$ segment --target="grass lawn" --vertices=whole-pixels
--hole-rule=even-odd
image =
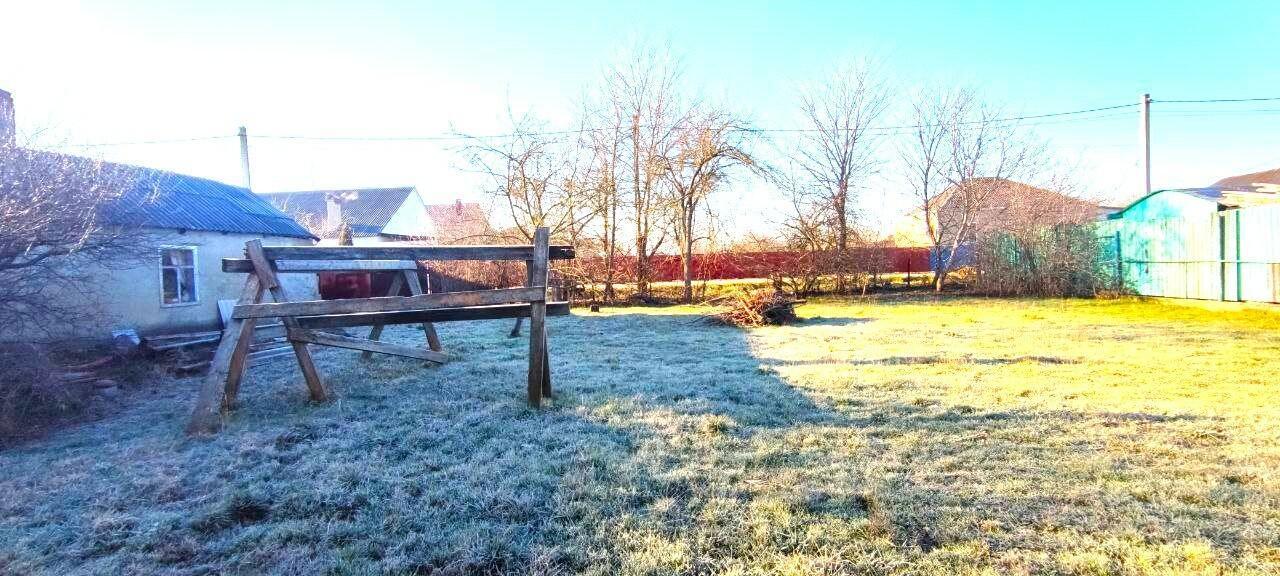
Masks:
[[[507,340],[508,322],[441,325],[441,337],[458,360],[438,368],[386,357],[364,364],[355,353],[321,348],[316,359],[338,399],[310,407],[291,359],[253,368],[242,389],[242,407],[213,441],[186,440],[180,434],[198,383],[195,379],[150,382],[131,390],[120,413],[0,453],[0,574],[296,573],[883,574],[1275,574],[1280,568],[1280,312],[1147,301],[1016,300],[904,297],[851,301],[815,300],[801,308],[803,325],[744,330],[698,324],[695,308],[626,308],[551,320],[552,367],[559,396],[551,407],[536,412],[523,406],[527,339]],[[414,342],[419,335],[400,327],[390,337]]]

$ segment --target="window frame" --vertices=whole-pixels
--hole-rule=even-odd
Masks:
[[[158,268],[159,278],[159,299],[161,308],[173,308],[193,306],[199,305],[201,296],[198,247],[193,245],[161,245],[159,253],[159,264]],[[166,250],[183,250],[190,251],[192,258],[192,263],[190,267],[192,271],[194,300],[188,301],[181,301],[170,303],[165,302],[164,278],[166,269],[172,269],[180,271],[188,267],[167,265],[163,262]],[[178,289],[179,298],[182,293],[182,276],[179,272],[176,277],[179,284]]]

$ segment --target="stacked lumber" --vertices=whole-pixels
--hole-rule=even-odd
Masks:
[[[149,356],[168,365],[173,372],[179,374],[197,373],[208,369],[215,349],[222,337],[221,330],[148,336],[143,338],[142,347]],[[254,363],[267,361],[291,353],[291,348],[283,324],[277,322],[256,326],[254,333],[254,341],[250,346],[248,359]]]

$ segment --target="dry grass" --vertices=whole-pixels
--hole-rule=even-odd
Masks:
[[[552,320],[552,361],[560,395],[552,408],[533,412],[522,405],[525,340],[507,340],[505,322],[444,326],[441,335],[460,360],[435,369],[396,359],[364,365],[351,353],[327,350],[316,355],[340,399],[326,406],[305,406],[303,386],[287,362],[253,371],[244,386],[243,408],[215,441],[187,441],[178,436],[196,381],[180,379],[153,396],[134,396],[124,413],[0,455],[0,573],[210,573],[965,574],[1265,574],[1280,571],[1280,390],[1280,315],[1270,310],[1220,310],[1143,301],[906,299],[815,302],[798,308],[804,324],[743,330],[689,323],[698,308],[622,309]]]

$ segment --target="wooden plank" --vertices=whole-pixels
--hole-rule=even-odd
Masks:
[[[156,352],[185,347],[218,342],[222,336],[214,335],[201,338],[197,338],[189,340],[167,340],[162,343],[154,343],[149,341],[146,345],[147,349]]]
[[[286,346],[281,348],[275,348],[253,352],[247,355],[247,363],[253,364],[257,364],[264,361],[280,357],[292,355],[293,353],[290,346]]]
[[[277,279],[274,265],[267,260],[260,240],[252,240],[246,243],[246,254],[255,266],[255,273],[270,291],[277,304],[289,303],[286,292]],[[323,402],[327,400],[327,393],[305,342],[291,342],[311,398],[314,402]],[[282,322],[290,333],[299,327],[293,317],[283,317]]]
[[[397,275],[392,279],[386,296],[398,296],[404,284],[404,279],[403,275]],[[368,339],[375,341],[379,340],[384,328],[385,324],[378,323],[371,328]],[[365,351],[362,355],[362,359],[367,360],[372,358],[373,351]]]
[[[536,408],[541,405],[543,394],[547,355],[545,326],[546,306],[545,301],[548,257],[549,229],[540,226],[535,232],[533,254],[530,262],[528,275],[532,290],[541,291],[540,297],[531,303],[529,331],[530,335],[528,378],[528,403]]]
[[[283,260],[276,263],[278,273],[352,272],[416,270],[417,266],[415,262],[410,260]],[[222,271],[229,273],[244,273],[253,271],[253,264],[249,259],[225,258],[222,261]]]
[[[527,260],[533,257],[534,247],[526,245],[507,245],[485,246],[480,245],[432,246],[405,244],[380,244],[376,246],[283,246],[264,247],[266,259],[283,261],[298,260],[434,260],[440,261],[457,260]],[[557,260],[575,258],[574,247],[566,245],[549,246],[548,258]]]
[[[308,317],[297,317],[300,327],[312,329],[369,326],[378,323],[390,325],[416,324],[426,322],[447,322],[504,319],[529,316],[531,312],[531,304],[506,304],[500,305],[405,312],[387,312]],[[547,302],[546,316],[564,316],[570,314],[569,302]]]
[[[432,323],[428,322],[423,322],[422,327],[428,344],[428,348],[438,352],[443,351],[442,345],[438,335]],[[416,270],[404,272],[404,277],[410,291],[410,295],[418,295],[425,294],[427,290],[424,290]]]
[[[301,301],[297,302],[279,301],[275,303],[242,305],[235,306],[232,318],[267,317],[279,317],[286,319],[298,316],[311,316],[379,312],[409,311],[541,301],[545,299],[545,289],[531,288],[512,288],[506,289],[431,294],[403,297],[383,297],[320,301]]]
[[[203,382],[191,417],[186,428],[186,433],[193,435],[215,433],[221,426],[220,408],[225,402],[225,386],[231,373],[238,369],[243,371],[243,362],[237,363],[233,362],[233,358],[242,354],[252,339],[253,325],[256,321],[244,321],[234,320],[224,329],[222,338],[211,362],[211,368]],[[256,275],[249,275],[239,300],[244,303],[253,303],[261,300],[263,293],[262,285]]]
[[[448,359],[448,355],[440,352],[388,343],[344,336],[310,330],[300,329],[290,332],[290,338],[295,341],[327,346],[358,350],[401,356],[425,360],[438,363],[445,363]]]

